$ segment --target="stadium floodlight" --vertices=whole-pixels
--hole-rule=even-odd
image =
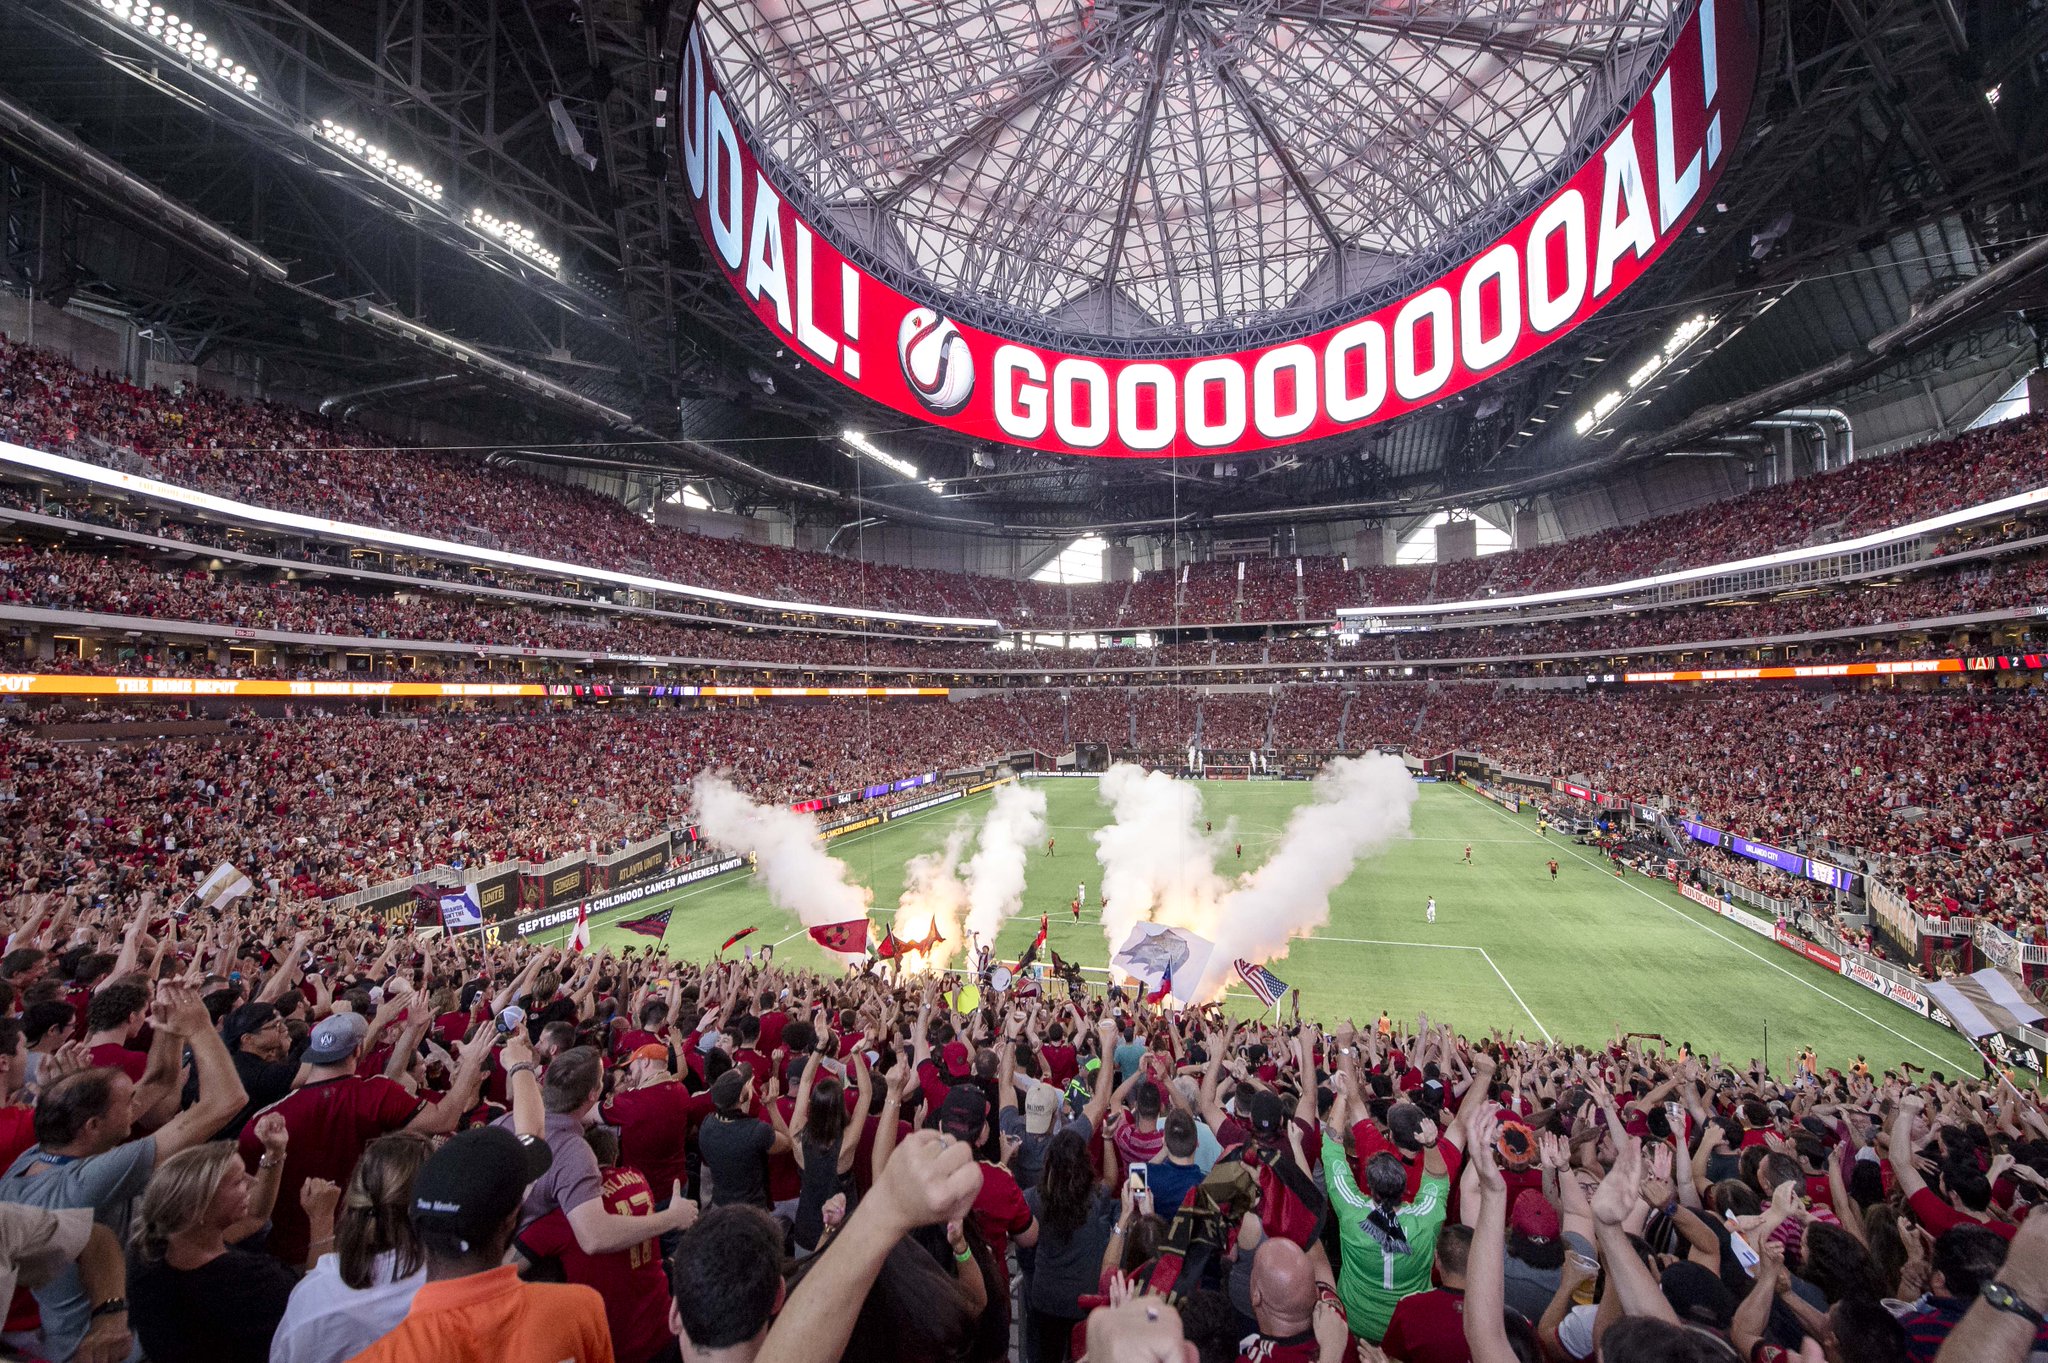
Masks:
[[[159,5],[153,5],[144,0],[99,0],[99,6],[110,18],[149,39],[190,66],[243,93],[255,94],[259,79],[243,65],[224,54],[190,23]]]
[[[380,177],[411,194],[438,203],[443,197],[443,187],[411,164],[400,161],[382,147],[368,141],[353,129],[323,117],[313,128],[313,132]]]
[[[1572,425],[1576,435],[1586,436],[1627,398],[1647,385],[1677,359],[1696,340],[1712,326],[1714,319],[1706,314],[1696,314],[1681,322],[1667,341],[1647,357],[1628,375],[1623,389],[1605,394],[1595,401],[1591,408],[1578,416]]]
[[[948,496],[944,480],[922,477],[918,465],[880,449],[861,432],[845,427],[840,434],[842,441],[861,454],[867,456],[908,480],[921,483],[936,496]]]
[[[561,257],[541,244],[533,230],[515,222],[499,218],[479,207],[472,207],[470,225],[474,231],[511,253],[554,274],[560,270]]]

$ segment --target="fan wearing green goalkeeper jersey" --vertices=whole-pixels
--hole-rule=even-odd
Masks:
[[[1385,1334],[1400,1299],[1429,1289],[1437,1239],[1447,1216],[1450,1180],[1442,1154],[1433,1146],[1426,1151],[1419,1191],[1411,1201],[1406,1196],[1407,1171],[1397,1156],[1381,1150],[1366,1161],[1364,1190],[1354,1178],[1342,1141],[1350,1123],[1348,1075],[1333,1076],[1336,1093],[1324,1129],[1323,1165],[1344,1252],[1337,1286],[1352,1332],[1376,1345]]]

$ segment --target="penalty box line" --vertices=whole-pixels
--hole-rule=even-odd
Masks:
[[[1300,940],[1307,942],[1325,942],[1475,952],[1480,955],[1524,1013],[1548,1042],[1555,1040],[1484,947],[1467,944],[1401,941],[1381,939],[1363,939],[1317,935]]]

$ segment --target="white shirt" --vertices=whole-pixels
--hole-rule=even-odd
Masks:
[[[293,1290],[272,1341],[269,1363],[340,1363],[357,1355],[391,1330],[407,1315],[414,1296],[426,1280],[425,1268],[394,1282],[395,1252],[387,1251],[374,1260],[371,1286],[360,1290],[349,1288],[340,1278],[338,1254],[326,1253]]]

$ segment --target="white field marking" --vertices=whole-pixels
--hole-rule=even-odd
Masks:
[[[1492,844],[1505,844],[1522,841],[1512,838],[1446,837],[1411,835],[1402,841],[1420,842],[1439,842],[1477,846]]]
[[[1319,943],[1323,942],[1432,949],[1475,952],[1480,954],[1530,1020],[1549,1042],[1551,1035],[1522,998],[1514,987],[1483,947],[1466,944],[1400,941],[1380,939],[1360,939],[1318,935],[1301,939],[1305,943]]]
[[[1480,947],[1464,944],[1433,942],[1418,942],[1377,939],[1363,939],[1318,935],[1298,940],[1307,941],[1422,948],[1447,950],[1480,951]]]
[[[1625,878],[1622,884],[1673,916],[1716,937],[1797,983],[1920,1051],[1952,1067],[1961,1063],[1952,1056],[1945,1056],[1831,993],[1821,989],[1810,980],[1711,926],[1696,919],[1645,890],[1631,878]],[[1575,843],[1557,843],[1526,832],[1523,840],[1547,844],[1593,867],[1604,877],[1609,874],[1601,863],[1579,851]],[[1513,817],[1476,794],[1471,796],[1485,808],[1512,822]]]
[[[1486,950],[1482,948],[1476,948],[1522,1009],[1543,1035],[1547,1043],[1554,1039],[1526,1003]]]

